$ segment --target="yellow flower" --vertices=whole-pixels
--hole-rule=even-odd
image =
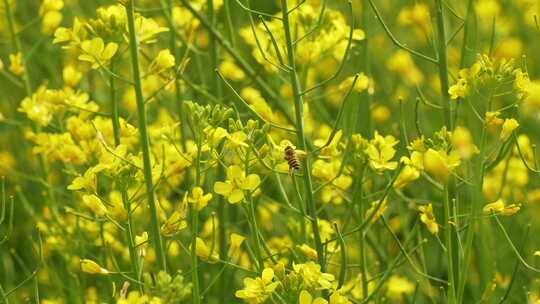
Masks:
[[[59,11],[48,11],[42,18],[41,24],[42,32],[50,35],[54,33],[61,23],[63,16],[61,12]]]
[[[329,304],[352,304],[352,302],[350,301],[338,291],[334,291],[330,296],[329,300]]]
[[[307,257],[311,260],[316,260],[318,255],[316,250],[306,244],[302,244],[301,246],[297,246],[300,251]]]
[[[369,78],[363,73],[361,73],[358,77],[354,86],[352,89],[356,92],[361,92],[367,89],[369,85]],[[350,89],[354,80],[355,76],[351,76],[342,81],[340,85],[339,86],[339,90],[342,91],[346,91]]]
[[[81,270],[86,273],[93,274],[98,274],[107,275],[110,273],[107,269],[103,268],[97,263],[89,259],[84,259],[80,260]]]
[[[326,304],[329,302],[324,299],[320,297],[318,297],[315,299],[313,299],[312,295],[307,291],[306,290],[302,290],[300,293],[299,298],[299,304]]]
[[[155,36],[160,33],[169,31],[169,29],[165,27],[161,27],[155,20],[151,18],[147,18],[140,16],[138,16],[135,21],[135,30],[137,41],[140,43],[144,43],[148,44],[156,42],[157,40]],[[128,37],[126,35],[125,39],[128,41]]]
[[[244,288],[240,290],[236,291],[235,296],[251,304],[264,303],[268,297],[272,294],[279,284],[278,282],[273,282],[274,275],[274,271],[270,268],[265,268],[262,273],[262,276],[259,278],[245,278],[243,284],[244,282]]]
[[[483,210],[484,214],[490,215],[493,214],[500,214],[506,216],[510,216],[516,213],[520,210],[520,206],[515,204],[505,205],[505,203],[503,199],[498,199],[498,200],[492,203],[490,203],[484,206]]]
[[[259,176],[255,174],[251,174],[247,176],[244,170],[240,166],[234,165],[227,168],[227,180],[224,182],[219,182],[219,181],[214,184],[214,191],[219,194],[227,198],[230,203],[238,203],[244,199],[244,191],[253,191],[259,186],[260,182]]]
[[[220,144],[222,139],[229,136],[229,133],[224,128],[218,127],[216,128],[208,128],[204,130],[208,137],[208,144],[212,147],[216,147]]]
[[[425,206],[419,206],[418,209],[420,213],[420,219],[426,226],[428,230],[431,234],[437,234],[439,230],[439,228],[434,215],[433,212],[432,204],[431,203]]]
[[[94,192],[96,188],[96,177],[95,173],[92,169],[88,169],[83,175],[84,176],[79,176],[74,179],[70,185],[68,185],[67,189],[70,190],[75,190],[73,191],[84,189],[88,191],[89,192]]]
[[[63,70],[63,74],[62,72],[64,83],[64,84],[70,87],[74,87],[78,85],[82,77],[82,73],[76,69],[76,68],[71,65],[67,65]]]
[[[179,211],[180,210],[175,210],[172,214],[163,224],[160,231],[162,235],[168,236],[169,235],[174,234],[187,227],[187,223],[185,220],[185,212]]]
[[[453,130],[451,137],[451,142],[454,149],[459,153],[461,158],[467,160],[471,158],[473,154],[478,154],[479,152],[478,148],[473,144],[471,134],[468,129],[463,127],[459,126]]]
[[[469,87],[466,79],[462,78],[458,79],[457,83],[451,86],[448,91],[449,94],[451,99],[455,100],[459,98],[463,98],[467,96],[468,94]]]
[[[369,145],[367,146],[366,153],[369,159],[369,164],[372,169],[378,173],[381,173],[385,170],[393,170],[397,168],[397,161],[389,161],[395,156],[396,151],[393,147],[399,142],[391,135],[384,137],[375,132],[374,139],[370,141]]]
[[[199,187],[194,187],[191,192],[191,196],[187,197],[187,202],[194,204],[195,204],[197,210],[200,210],[207,206],[208,202],[212,199],[212,194],[210,193],[204,194],[203,188]]]
[[[139,291],[131,291],[127,296],[121,292],[121,298],[115,303],[118,304],[161,304],[163,303],[161,299],[162,298],[157,297],[149,296],[151,295],[142,294],[141,295]]]
[[[449,153],[443,150],[434,150],[430,148],[424,154],[424,167],[427,172],[437,177],[442,181],[446,181],[453,170],[460,165],[460,160],[459,155],[455,152],[451,152]]]
[[[89,208],[95,215],[99,217],[103,216],[107,213],[107,209],[103,203],[102,202],[100,198],[93,194],[89,195],[83,195],[82,199],[85,206]]]
[[[420,174],[420,171],[414,167],[409,165],[407,165],[403,167],[403,168],[396,179],[393,186],[397,189],[400,189],[404,187],[415,180],[419,178]]]
[[[220,64],[219,69],[220,73],[226,78],[235,81],[239,81],[244,79],[245,78],[245,74],[243,70],[236,65],[232,60],[225,60]]]
[[[9,55],[10,65],[9,70],[14,74],[18,76],[19,76],[23,75],[25,71],[24,68],[23,62],[22,53],[18,52],[18,53]]]
[[[414,293],[415,285],[405,278],[397,275],[392,275],[389,279],[386,284],[387,291],[386,293],[388,297],[393,300],[401,300],[403,295]]]
[[[330,289],[335,278],[332,274],[326,273],[321,272],[321,268],[320,265],[313,262],[309,262],[304,264],[293,264],[293,268],[294,272],[300,275],[302,279],[304,287],[309,288],[314,288],[318,290],[326,289]]]
[[[504,124],[503,122],[502,129],[500,135],[500,139],[503,141],[505,141],[511,136],[513,131],[519,126],[519,124],[515,119],[511,118],[512,119],[505,119]]]
[[[53,111],[50,105],[44,101],[43,95],[40,89],[38,89],[38,92],[29,97],[27,97],[22,100],[18,109],[19,112],[25,113],[28,118],[29,119],[35,122],[42,127],[47,126],[53,118]]]
[[[216,248],[209,248],[206,244],[204,240],[198,237],[196,239],[196,255],[202,259],[210,263],[215,263],[219,260],[219,256],[217,252],[216,253]],[[191,249],[191,244],[190,246],[190,251]]]
[[[243,147],[247,147],[248,145],[249,144],[245,143],[247,136],[243,131],[237,131],[227,136],[228,141],[227,142],[226,147],[230,149],[234,149],[241,146]]]
[[[166,50],[161,50],[150,66],[150,71],[154,71],[158,73],[162,72],[170,68],[175,66],[175,58],[168,49],[164,49]]]
[[[489,111],[485,113],[485,117],[484,122],[485,120],[485,125],[489,127],[493,127],[502,125],[504,121],[500,118],[499,117],[501,113],[499,111],[489,112]]]
[[[239,234],[233,233],[231,233],[229,241],[229,251],[230,253],[234,253],[240,248],[242,244],[245,240],[245,237]]]
[[[78,60],[85,61],[91,63],[94,70],[101,66],[105,66],[109,61],[116,53],[118,49],[118,44],[111,42],[105,46],[104,40],[98,37],[91,40],[86,40],[81,43],[81,47],[83,54],[79,55]]]

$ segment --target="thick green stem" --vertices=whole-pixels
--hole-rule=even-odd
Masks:
[[[444,23],[443,5],[441,0],[436,0],[436,16],[438,36],[438,55],[439,77],[441,89],[442,99],[444,110],[444,118],[446,127],[450,130],[453,130],[454,126],[453,117],[453,106],[449,94],[448,61],[447,57],[446,36],[446,31]]]
[[[140,143],[143,154],[144,175],[151,222],[151,234],[159,269],[166,270],[166,261],[165,254],[160,233],[159,219],[155,200],[154,187],[152,179],[152,166],[150,158],[150,146],[149,137],[147,129],[147,125],[146,112],[142,88],[139,64],[139,56],[138,43],[135,31],[134,8],[135,4],[135,0],[130,0],[127,5],[126,10],[128,22],[130,50],[134,85],[137,107],[140,138]]]
[[[445,242],[447,258],[448,274],[448,289],[447,293],[448,297],[448,304],[456,304],[456,290],[454,274],[454,258],[452,236],[451,212],[449,196],[449,191],[448,186],[445,186],[444,193],[444,218],[445,238]]]
[[[304,132],[304,123],[303,102],[299,83],[296,68],[294,50],[288,12],[287,0],[281,0],[283,24],[284,28],[287,47],[288,58],[288,62],[290,69],[290,75],[294,99],[295,117],[297,140],[297,144],[299,149],[306,151],[306,136]],[[304,184],[306,207],[311,218],[313,234],[319,263],[323,272],[326,270],[324,251],[318,227],[318,223],[315,206],[311,176],[311,171],[310,160],[308,156],[305,160],[302,167]]]

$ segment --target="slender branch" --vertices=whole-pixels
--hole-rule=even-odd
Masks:
[[[369,0],[370,5],[372,8],[376,16],[387,35],[396,46],[416,56],[429,62],[437,64],[438,60],[434,58],[428,56],[412,49],[399,41],[397,39],[390,30],[389,28],[382,17],[382,16],[375,4],[373,0]]]

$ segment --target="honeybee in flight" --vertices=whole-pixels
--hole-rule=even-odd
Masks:
[[[300,162],[297,155],[295,151],[291,146],[287,146],[284,151],[284,159],[287,160],[289,167],[289,174],[291,175],[293,174],[295,170],[299,170],[300,168]]]

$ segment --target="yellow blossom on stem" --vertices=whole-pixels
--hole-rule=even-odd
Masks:
[[[301,246],[297,246],[300,251],[307,257],[311,260],[317,260],[317,255],[318,257],[317,251],[308,245],[306,244],[302,244]]]
[[[266,300],[274,291],[280,284],[277,282],[273,282],[274,275],[274,271],[270,268],[265,268],[262,272],[262,276],[259,278],[245,278],[243,282],[244,284],[244,288],[240,290],[236,291],[235,296],[251,304],[264,303]]]
[[[210,263],[215,263],[219,260],[219,256],[217,252],[215,247],[213,248],[209,247],[204,240],[198,237],[196,239],[196,255],[202,259]],[[189,248],[191,251],[191,244]]]
[[[403,188],[404,187],[420,177],[420,171],[414,167],[409,165],[405,165],[399,174],[394,183],[394,188],[399,189]]]
[[[366,153],[369,159],[369,164],[372,169],[377,173],[381,173],[385,170],[393,170],[397,168],[398,162],[390,160],[395,156],[396,151],[394,147],[398,142],[393,136],[389,135],[384,137],[375,132],[374,139],[370,141],[366,149]]]
[[[299,304],[326,304],[329,302],[323,298],[319,297],[313,299],[313,297],[308,291],[304,290],[303,289],[300,293],[299,298]]]
[[[229,203],[238,203],[244,199],[244,191],[254,191],[258,187],[260,183],[260,177],[256,174],[251,174],[246,176],[245,172],[240,166],[234,165],[227,168],[227,180],[224,182],[219,182],[219,181],[214,184],[214,191],[219,194],[227,198]]]
[[[423,206],[419,206],[418,209],[420,213],[420,219],[426,226],[428,230],[431,234],[437,234],[439,230],[439,228],[435,218],[435,215],[433,213],[433,208],[431,202],[430,204]]]
[[[335,278],[332,274],[321,272],[321,266],[313,262],[309,262],[304,264],[293,264],[293,268],[294,272],[300,275],[302,279],[303,283],[306,288],[314,288],[318,290],[329,289],[331,288]]]
[[[436,150],[429,148],[424,154],[424,167],[427,172],[437,177],[442,181],[446,181],[454,169],[460,165],[460,158],[457,152],[447,152],[443,150]]]
[[[161,50],[151,64],[149,70],[158,73],[162,72],[166,70],[175,66],[175,58],[168,49],[164,49],[166,50]]]
[[[106,45],[102,39],[98,37],[91,40],[86,40],[81,43],[81,48],[83,52],[78,58],[79,60],[88,62],[92,64],[92,68],[96,69],[102,66],[106,66],[110,60],[116,53],[118,49],[118,44],[111,42]]]
[[[81,269],[82,271],[86,273],[93,274],[97,274],[108,275],[110,272],[106,269],[102,267],[97,263],[92,260],[88,259],[83,259],[80,261]]]
[[[494,127],[499,126],[503,124],[504,120],[500,118],[499,117],[501,113],[499,111],[495,111],[491,112],[489,111],[485,113],[485,116],[484,121],[486,126],[490,127]]]
[[[69,65],[64,68],[62,73],[64,84],[70,87],[74,87],[78,85],[82,77],[82,73],[75,68],[74,66],[70,65]]]
[[[503,199],[498,199],[498,200],[492,203],[490,203],[484,206],[483,210],[484,214],[490,215],[493,214],[500,214],[505,216],[509,216],[513,215],[519,211],[520,210],[520,206],[515,204],[505,205],[505,203]]]
[[[459,79],[458,79],[457,83],[451,86],[448,91],[452,100],[455,100],[459,98],[463,98],[467,96],[469,90],[469,86],[466,79],[461,78]]]
[[[511,136],[513,131],[519,126],[519,124],[516,119],[511,118],[509,119],[505,119],[504,124],[503,122],[502,129],[500,135],[500,139],[503,141],[505,141]]]
[[[24,68],[23,62],[22,53],[18,52],[18,53],[9,55],[10,64],[9,69],[12,73],[18,76],[19,76],[23,75],[25,71]]]
[[[174,234],[186,228],[187,227],[187,223],[185,219],[185,212],[179,211],[180,210],[175,210],[172,214],[162,225],[160,230],[161,234],[166,236]]]
[[[89,208],[96,216],[100,217],[104,216],[107,212],[107,208],[105,206],[102,202],[100,198],[93,194],[89,195],[83,195],[82,199],[85,206]]]
[[[210,193],[204,194],[203,188],[199,187],[194,187],[191,191],[191,195],[187,197],[187,202],[195,205],[197,209],[197,210],[201,210],[208,205],[208,203],[212,198],[212,194]]]

